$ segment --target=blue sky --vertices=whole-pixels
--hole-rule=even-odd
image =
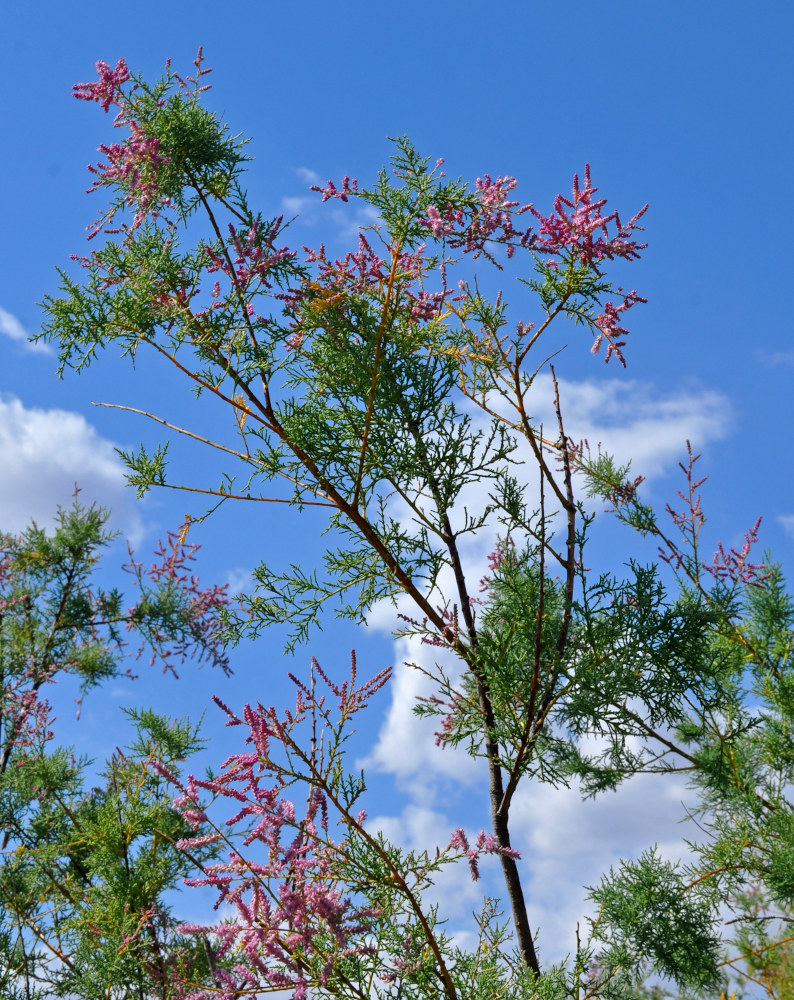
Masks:
[[[154,76],[169,55],[177,68],[188,69],[200,43],[214,71],[209,102],[237,130],[252,136],[248,190],[265,215],[300,212],[294,240],[345,252],[356,217],[309,195],[307,177],[372,179],[390,152],[386,136],[406,133],[427,156],[443,156],[452,175],[514,174],[522,197],[544,210],[588,160],[601,193],[627,217],[646,202],[647,249],[626,280],[650,301],[633,311],[625,374],[573,345],[562,360],[572,428],[634,460],[655,502],[673,497],[678,484],[672,473],[689,437],[703,456],[709,541],[734,543],[763,514],[762,541],[789,570],[794,566],[794,495],[790,460],[794,362],[789,304],[792,216],[791,44],[794,8],[787,2],[568,4],[562,14],[550,4],[447,2],[359,3],[267,2],[107,5],[95,11],[45,0],[29,7],[7,4],[0,18],[0,68],[6,96],[2,109],[0,327],[0,528],[17,531],[33,515],[43,522],[79,480],[85,497],[113,505],[115,522],[144,552],[186,513],[185,500],[155,495],[141,506],[123,486],[113,447],[157,440],[155,429],[126,414],[90,406],[102,399],[212,420],[212,415],[174,394],[178,386],[143,360],[136,370],[108,355],[84,376],[55,380],[53,355],[28,348],[20,337],[40,328],[39,299],[56,289],[55,267],[84,248],[83,233],[98,208],[84,193],[97,144],[108,138],[108,123],[97,109],[70,97],[72,83],[94,78],[94,62],[125,57],[133,70]],[[545,789],[523,801],[524,853],[534,858],[530,889],[538,922],[572,935],[582,881],[594,882],[618,851],[637,851],[656,839],[676,851],[680,788],[662,795],[647,782],[589,807]],[[478,817],[468,805],[477,779],[463,763],[432,754],[432,739],[408,715],[416,683],[401,671],[361,733],[360,752],[373,762],[373,812],[396,837],[417,842]],[[68,684],[60,693],[59,736],[98,756],[111,751],[123,732],[118,706],[145,703],[198,715],[203,709],[216,763],[230,745],[208,700],[216,692],[231,704],[285,698],[280,641],[275,637],[234,653],[232,680],[185,666],[181,683],[142,671],[136,686],[117,684],[91,698],[78,725],[71,719]],[[201,577],[238,584],[265,555],[311,565],[318,551],[311,527],[283,511],[227,510],[199,530]],[[311,651],[330,669],[344,669],[353,645],[364,670],[403,660],[410,651],[393,645],[384,615],[367,631],[332,622],[295,661],[304,665]],[[505,290],[519,317],[531,311],[518,286]],[[584,822],[591,832],[586,849],[569,832]],[[188,475],[203,458],[190,450],[180,459]],[[551,900],[558,900],[556,918],[545,914]]]

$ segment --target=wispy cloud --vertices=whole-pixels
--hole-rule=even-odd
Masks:
[[[236,567],[227,571],[227,576],[226,581],[228,585],[230,595],[236,595],[251,590],[253,579],[252,571],[246,568]]]
[[[32,352],[43,353],[52,353],[52,348],[43,342],[31,342],[29,339],[29,334],[23,325],[15,316],[4,309],[0,308],[0,333],[24,345],[26,349]]]
[[[306,167],[298,167],[294,169],[298,177],[308,185],[314,185],[319,184],[321,179],[319,174],[315,171]]]
[[[788,515],[779,515],[778,520],[787,534],[794,540],[794,514],[790,514]]]
[[[787,364],[789,365],[794,364],[794,351],[785,351],[781,352],[777,352],[766,355],[764,360],[773,365]]]

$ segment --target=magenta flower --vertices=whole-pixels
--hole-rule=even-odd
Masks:
[[[457,828],[450,839],[449,847],[462,853],[468,860],[472,880],[476,882],[479,878],[479,858],[481,854],[496,854],[506,856],[516,860],[520,860],[520,853],[510,847],[502,846],[494,834],[487,834],[483,831],[479,832],[475,848],[470,846],[463,828]]]
[[[144,640],[136,655],[140,657],[147,645],[152,649],[151,664],[158,658],[163,662],[163,670],[176,674],[174,662],[182,663],[187,659],[201,660],[205,658],[228,674],[230,670],[220,627],[220,611],[229,604],[228,584],[202,588],[197,577],[190,572],[190,567],[200,546],[185,544],[184,533],[169,532],[166,542],[160,542],[155,554],[157,560],[144,570],[142,563],[135,561],[132,550],[128,547],[130,561],[123,568],[135,577],[141,592],[141,598],[136,606],[129,609],[127,627],[141,632]],[[172,606],[168,634],[153,612],[163,600]]]
[[[437,207],[431,204],[427,210],[427,217],[420,220],[421,224],[429,228],[433,236],[438,239],[455,231],[455,227],[454,223],[462,221],[462,211],[454,214],[448,209],[446,210],[443,217],[439,212]]]
[[[499,176],[494,181],[488,173],[475,181],[478,205],[465,229],[456,232],[450,240],[451,247],[461,247],[476,258],[483,254],[496,266],[501,268],[487,247],[488,242],[505,244],[508,258],[514,255],[516,247],[524,244],[529,238],[529,232],[514,228],[513,218],[530,210],[531,206],[508,198],[508,194],[517,187],[516,178],[509,176]],[[461,221],[458,216],[455,221]]]
[[[311,185],[310,190],[315,191],[323,195],[322,201],[325,202],[331,198],[335,198],[347,202],[348,200],[348,195],[358,195],[358,183],[356,179],[352,179],[348,176],[344,176],[342,183],[342,189],[339,191],[333,181],[329,180],[324,188],[318,185]]]
[[[754,525],[745,535],[745,541],[740,551],[732,547],[726,552],[722,543],[718,542],[718,547],[710,564],[703,564],[703,569],[720,582],[740,583],[753,586],[759,586],[772,575],[763,563],[751,563],[748,558],[753,545],[758,542],[758,532],[762,520],[760,516]]]
[[[104,186],[117,185],[124,190],[124,204],[136,208],[133,224],[133,228],[139,227],[148,214],[157,214],[157,209],[169,203],[169,199],[161,193],[159,181],[159,169],[170,161],[169,157],[159,154],[159,138],[146,135],[135,120],[129,122],[131,134],[126,143],[102,144],[99,149],[107,158],[108,162],[89,165],[88,169],[96,175],[96,179],[88,190],[89,194]],[[99,230],[99,226],[95,224],[92,236]],[[102,221],[109,222],[112,217],[112,213]]]
[[[543,253],[559,254],[568,252],[581,261],[595,267],[600,260],[620,258],[630,260],[639,258],[639,251],[648,247],[631,238],[633,231],[643,229],[636,223],[648,208],[647,204],[623,226],[616,210],[608,215],[602,213],[607,199],[594,199],[597,188],[592,185],[589,164],[585,165],[585,185],[581,189],[578,175],[574,174],[572,201],[559,194],[555,199],[553,212],[545,217],[530,205],[529,210],[541,223],[537,234],[530,237],[529,246]],[[610,236],[609,225],[614,224],[616,232]]]
[[[301,332],[295,332],[287,337],[285,341],[286,350],[290,351],[299,349],[303,344],[306,336]]]
[[[232,832],[236,827],[246,855],[232,847],[225,860],[204,866],[202,877],[186,880],[186,885],[212,887],[219,893],[215,908],[223,904],[234,908],[234,917],[212,926],[185,924],[178,929],[183,933],[214,937],[217,957],[236,956],[231,970],[216,969],[214,986],[188,994],[195,1000],[212,997],[229,1000],[275,990],[290,990],[294,998],[306,997],[309,987],[326,985],[344,959],[373,953],[369,935],[377,910],[356,905],[344,892],[337,875],[337,861],[345,857],[345,842],[335,843],[329,826],[329,796],[307,778],[308,794],[302,814],[284,793],[288,787],[298,789],[294,767],[301,752],[292,731],[312,712],[330,723],[325,697],[315,697],[314,690],[296,680],[297,696],[294,712],[245,705],[239,717],[216,697],[215,701],[228,717],[227,725],[245,727],[247,749],[226,759],[218,778],[208,781],[191,776],[183,783],[163,765],[153,761],[151,766],[180,791],[172,804],[195,829],[207,820],[199,796],[204,791],[219,800],[230,799],[236,812],[224,824]],[[338,699],[339,718],[344,720],[361,710],[389,676],[388,670],[357,687],[354,656],[349,680],[336,686],[313,660],[313,671]],[[216,827],[212,833],[203,832],[179,842],[180,849],[188,851],[221,839],[231,845],[231,837]],[[356,822],[364,822],[361,811]]]
[[[605,360],[608,363],[613,354],[625,369],[626,363],[620,348],[625,346],[625,341],[617,338],[628,336],[628,330],[620,325],[620,313],[625,312],[637,303],[646,303],[648,300],[638,295],[635,289],[623,297],[623,302],[616,307],[611,301],[607,301],[604,307],[604,313],[596,317],[595,324],[599,332],[591,348],[591,353],[597,354],[604,339],[608,345]],[[618,292],[622,292],[622,288],[618,288]]]
[[[108,113],[111,104],[118,104],[118,99],[121,92],[121,85],[131,79],[125,59],[120,58],[115,69],[111,69],[109,65],[101,60],[96,63],[96,69],[99,74],[99,80],[91,83],[78,83],[73,85],[72,89],[74,98],[99,103],[103,110]]]

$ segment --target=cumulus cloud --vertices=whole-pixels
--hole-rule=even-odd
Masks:
[[[32,352],[45,353],[52,353],[52,349],[46,344],[42,342],[36,342],[34,343],[29,340],[29,334],[20,321],[13,315],[0,307],[0,333],[24,345],[26,349]]]
[[[697,449],[709,441],[724,438],[730,428],[731,416],[730,402],[725,395],[713,390],[685,390],[663,396],[653,386],[635,381],[615,378],[602,380],[577,382],[560,380],[560,394],[566,433],[575,440],[586,438],[593,449],[599,444],[621,463],[631,461],[633,471],[650,479],[670,471],[685,451],[686,439]],[[544,374],[535,379],[537,409],[534,417],[548,427],[556,428],[551,377]]]
[[[433,657],[417,637],[406,637],[395,641],[395,670],[390,684],[391,702],[376,742],[367,759],[357,765],[393,775],[402,789],[409,793],[413,801],[423,806],[431,804],[437,796],[439,779],[472,785],[482,776],[478,763],[461,748],[437,748],[432,720],[418,717],[413,711],[418,699],[435,692],[436,686],[429,677],[409,664],[439,662],[453,680],[460,669],[451,655],[443,649],[435,649]],[[381,608],[378,613],[385,614],[386,608]]]
[[[607,793],[594,800],[583,801],[576,789],[555,789],[548,785],[527,786],[517,793],[512,810],[513,845],[522,855],[531,924],[541,927],[541,948],[544,961],[558,960],[573,950],[577,920],[585,928],[585,918],[595,916],[587,899],[587,887],[597,885],[603,875],[622,858],[634,857],[655,844],[662,857],[675,861],[690,856],[684,838],[697,839],[698,832],[691,822],[682,823],[688,793],[683,781],[660,775],[641,775],[626,783],[613,793]]]
[[[142,533],[140,516],[133,505],[131,494],[125,487],[122,467],[111,442],[105,439],[79,414],[65,410],[26,408],[17,397],[0,395],[0,467],[4,471],[0,480],[0,531],[15,532],[22,531],[34,518],[41,527],[51,526],[56,505],[68,506],[76,483],[84,491],[82,495],[89,502],[94,501],[112,508],[114,525],[122,529],[133,540]]]

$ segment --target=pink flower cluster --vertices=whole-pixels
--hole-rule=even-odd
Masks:
[[[497,571],[503,564],[514,565],[516,561],[515,543],[509,534],[505,539],[497,538],[496,549],[487,555],[489,569],[491,574]],[[490,574],[487,574],[480,579],[480,592],[487,591],[490,587],[492,578]]]
[[[161,168],[171,160],[160,152],[160,139],[148,133],[136,116],[136,104],[132,95],[140,85],[134,82],[125,95],[123,86],[132,79],[125,60],[120,58],[114,70],[102,60],[96,63],[99,80],[72,85],[72,94],[76,99],[97,102],[107,113],[112,105],[118,108],[113,127],[129,127],[131,136],[123,143],[103,144],[98,148],[108,159],[87,168],[97,177],[89,189],[89,193],[105,186],[115,186],[121,190],[123,196],[114,202],[108,212],[89,226],[89,240],[103,230],[109,234],[121,232],[123,227],[109,228],[120,206],[135,208],[132,229],[137,229],[148,216],[157,217],[162,209],[170,204],[170,198],[162,192]],[[203,57],[201,46],[193,65],[197,68],[196,76],[184,78],[170,71],[170,58],[166,64],[170,79],[174,79],[181,85],[183,97],[192,100],[211,86],[199,86],[200,78],[211,72],[211,68],[202,68]],[[159,105],[165,104],[165,98],[160,98]]]
[[[688,461],[686,465],[682,462],[678,463],[687,480],[687,494],[680,490],[676,491],[679,497],[687,505],[683,511],[677,511],[668,503],[666,509],[676,527],[690,545],[696,544],[699,532],[706,520],[701,503],[701,495],[697,492],[708,477],[705,476],[695,481],[693,473],[694,467],[701,455],[694,454],[689,440],[687,440]],[[674,571],[681,569],[686,563],[685,556],[674,543],[667,540],[667,551],[660,546],[658,550],[660,558],[673,567]]]
[[[417,321],[423,321],[430,320],[438,316],[445,299],[449,294],[449,292],[430,292],[420,291],[417,293],[408,293],[414,304],[411,310],[411,319]]]
[[[329,180],[324,188],[318,185],[311,185],[310,190],[323,194],[322,202],[324,202],[332,198],[338,199],[344,202],[348,202],[348,195],[358,195],[358,183],[356,179],[352,179],[348,176],[344,176],[341,190],[337,188],[333,181]]]
[[[626,311],[638,303],[647,303],[647,299],[638,295],[635,289],[623,296],[623,302],[616,307],[612,301],[607,301],[604,307],[604,313],[595,318],[595,325],[599,331],[591,348],[591,353],[597,354],[603,341],[608,343],[605,359],[606,364],[613,355],[619,360],[622,366],[626,367],[625,359],[620,349],[625,345],[625,340],[616,339],[628,335],[628,330],[620,325],[621,319],[620,314]],[[618,287],[618,292],[622,292],[622,288]]]
[[[502,243],[506,245],[508,257],[513,257],[516,247],[522,243],[529,233],[514,228],[513,217],[524,213],[531,208],[507,197],[509,192],[515,189],[517,182],[513,176],[499,176],[494,180],[487,174],[482,178],[476,178],[477,209],[472,212],[468,225],[464,226],[464,212],[460,209],[455,211],[450,204],[443,207],[429,205],[425,218],[418,220],[437,238],[449,238],[449,245],[454,248],[460,247],[477,257],[484,253],[493,263],[497,263],[486,247],[489,242]]]
[[[706,572],[718,582],[759,586],[771,576],[764,564],[750,562],[749,557],[752,547],[758,542],[758,532],[763,518],[759,517],[754,525],[745,535],[745,540],[741,549],[730,548],[727,552],[720,541],[711,563],[701,563],[695,567],[694,561],[686,557],[674,542],[665,539],[666,547],[659,547],[659,557],[677,571],[683,568],[692,578],[699,569]],[[669,503],[666,508],[675,525],[688,544],[695,551],[700,530],[707,521],[703,511],[699,489],[706,480],[706,476],[695,481],[693,470],[701,455],[693,453],[691,443],[687,441],[688,461],[678,463],[687,480],[687,492],[678,491],[678,496],[687,504],[683,511],[675,511]]]
[[[120,203],[135,210],[132,228],[138,228],[149,214],[156,216],[171,200],[161,192],[160,174],[162,167],[171,160],[160,152],[160,140],[155,136],[149,135],[134,115],[134,105],[130,97],[125,98],[122,86],[131,79],[126,62],[121,58],[114,70],[101,60],[96,65],[100,80],[89,83],[78,83],[73,86],[73,96],[81,100],[96,101],[107,113],[112,105],[119,108],[113,127],[129,127],[130,137],[123,143],[101,144],[98,149],[108,160],[87,167],[97,178],[87,190],[91,193],[104,186],[116,186],[124,192]],[[111,223],[118,205],[89,227],[89,240]],[[114,233],[120,229],[105,228],[105,232]]]
[[[437,315],[450,291],[428,292],[418,286],[427,267],[423,244],[413,250],[399,253],[393,264],[376,253],[363,233],[358,233],[359,249],[346,254],[344,258],[329,261],[323,244],[317,251],[304,246],[307,263],[318,264],[318,284],[322,286],[323,301],[327,304],[342,303],[348,294],[366,294],[382,296],[390,281],[390,272],[393,268],[392,289],[396,296],[402,295],[411,306],[411,320],[418,321],[433,319]]]
[[[89,171],[96,175],[96,179],[87,191],[91,193],[104,186],[115,184],[125,190],[124,200],[126,205],[136,207],[133,224],[133,228],[139,227],[148,214],[158,215],[158,208],[169,203],[169,199],[161,194],[158,175],[160,168],[171,160],[159,152],[159,138],[147,136],[136,121],[130,120],[130,138],[123,144],[100,144],[99,149],[107,158],[108,162],[88,166]],[[96,223],[91,235],[95,235],[101,227]]]
[[[125,59],[120,58],[115,69],[111,69],[109,65],[101,60],[96,63],[96,69],[99,75],[99,80],[89,83],[77,83],[72,86],[73,96],[77,99],[98,102],[107,114],[111,105],[118,105],[121,91],[121,85],[131,79]]]
[[[318,281],[327,288],[341,292],[363,292],[379,286],[388,279],[388,270],[386,261],[375,253],[364,233],[358,233],[358,250],[346,254],[344,258],[332,260],[327,259],[324,243],[317,251],[307,247],[303,248],[307,255],[306,262],[318,264]]]
[[[758,532],[762,520],[760,516],[753,527],[745,535],[745,541],[740,551],[732,547],[726,552],[721,541],[710,564],[703,564],[703,569],[720,582],[740,583],[759,587],[763,581],[769,579],[770,574],[763,563],[751,563],[748,558],[752,547],[758,540]]]
[[[460,851],[468,860],[472,881],[479,880],[479,859],[482,854],[495,854],[509,857],[515,860],[520,860],[520,853],[510,847],[501,845],[494,834],[486,834],[483,830],[479,833],[475,846],[471,848],[463,828],[457,828],[450,839],[449,847]]]
[[[239,957],[230,970],[215,968],[216,986],[192,991],[183,1000],[230,1000],[276,989],[290,989],[295,1000],[305,998],[310,985],[326,985],[340,960],[373,951],[366,938],[377,910],[358,907],[342,893],[334,872],[334,860],[341,847],[330,838],[327,797],[316,786],[311,789],[303,816],[299,817],[294,803],[283,796],[285,786],[294,782],[293,772],[274,763],[273,752],[296,747],[289,733],[311,706],[322,712],[324,700],[315,701],[306,686],[298,682],[298,697],[295,713],[287,711],[281,717],[274,708],[245,706],[241,719],[215,697],[229,719],[227,725],[247,727],[249,750],[226,759],[217,780],[200,780],[190,776],[184,784],[165,765],[153,761],[151,766],[181,791],[173,804],[195,829],[208,820],[199,800],[199,789],[235,802],[236,813],[225,823],[229,827],[246,824],[242,846],[264,848],[264,859],[255,861],[232,850],[226,861],[205,866],[204,877],[185,880],[189,886],[211,886],[219,892],[216,908],[222,904],[234,906],[235,918],[210,927],[188,923],[178,928],[181,933],[213,936],[218,943],[217,958],[233,953]],[[387,678],[380,675],[360,687],[355,687],[355,663],[349,682],[333,686],[314,662],[314,668],[338,696],[343,718],[358,711]],[[219,831],[180,841],[177,846],[186,852],[225,836]],[[330,948],[323,942],[329,934],[334,942]]]
[[[475,184],[479,197],[481,209],[466,234],[468,248],[482,248],[486,240],[493,237],[498,233],[497,240],[507,243],[507,253],[510,258],[514,252],[513,240],[522,235],[513,228],[512,215],[519,215],[529,210],[529,205],[522,205],[517,201],[508,199],[507,194],[518,186],[515,177],[497,177],[494,182],[487,173],[484,178],[477,178]]]
[[[448,205],[442,217],[438,209],[435,205],[431,204],[427,210],[427,218],[420,220],[421,224],[429,228],[433,236],[437,239],[455,232],[455,224],[462,224],[463,218],[463,213],[461,209],[454,213]]]
[[[208,273],[223,272],[232,280],[238,290],[244,292],[253,281],[257,281],[262,288],[272,288],[269,272],[279,263],[294,258],[296,254],[287,247],[275,248],[275,242],[283,230],[283,216],[279,216],[266,233],[260,234],[260,223],[255,221],[248,230],[243,233],[239,232],[233,224],[229,223],[229,245],[235,254],[232,268],[223,254],[216,253],[208,244],[204,246],[212,264],[207,269]],[[212,297],[216,300],[221,288],[217,284]]]
[[[645,480],[645,476],[639,475],[630,480],[627,480],[623,482],[612,485],[605,493],[605,499],[613,504],[616,510],[626,506],[634,501],[639,487]]]
[[[9,737],[6,746],[11,747],[28,748],[53,739],[54,733],[49,727],[55,719],[50,715],[51,707],[48,701],[39,697],[37,686],[42,681],[36,679],[30,671],[25,671],[19,680],[22,684],[27,683],[34,685],[25,690],[6,689],[4,693],[4,702],[0,709],[0,719],[5,721],[4,727]],[[57,668],[53,667],[45,679],[51,683]],[[24,755],[16,761],[16,766],[20,767],[27,761]]]
[[[602,213],[607,199],[593,199],[597,189],[591,182],[590,166],[586,163],[584,188],[580,187],[578,174],[574,175],[572,200],[559,195],[555,199],[553,212],[545,217],[530,205],[529,210],[540,222],[538,233],[531,238],[530,247],[541,252],[557,255],[567,252],[573,253],[581,262],[595,266],[599,260],[621,258],[629,260],[640,258],[640,251],[648,246],[633,239],[631,235],[634,231],[643,229],[637,223],[648,208],[647,204],[623,226],[617,211],[607,214]],[[616,233],[610,236],[609,226],[613,222]]]
[[[466,703],[464,696],[453,690],[446,699],[434,694],[427,696],[417,696],[417,700],[430,706],[433,714],[442,715],[441,728],[434,732],[436,746],[443,748],[452,740],[456,728],[462,718]],[[448,645],[435,637],[422,638],[430,644],[448,648]]]

